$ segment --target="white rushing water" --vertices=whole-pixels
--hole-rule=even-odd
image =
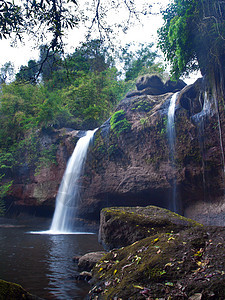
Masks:
[[[174,169],[175,165],[174,163],[175,147],[175,140],[176,136],[175,131],[175,122],[174,124],[175,116],[175,110],[176,102],[179,92],[177,92],[171,97],[170,104],[168,110],[167,130],[169,145],[169,154],[171,163]],[[176,179],[174,176],[172,185],[172,196],[170,200],[170,202],[169,209],[175,212],[178,212],[178,207],[176,199]]]
[[[204,100],[203,106],[201,111],[193,116],[192,115],[192,120],[197,127],[198,131],[198,135],[199,145],[201,153],[202,165],[203,194],[204,200],[206,200],[208,195],[206,179],[206,172],[207,166],[204,158],[204,154],[206,150],[205,147],[205,129],[206,121],[209,116],[214,114],[213,109],[212,111],[208,93],[206,91],[199,95],[199,101],[201,104],[201,98],[205,99]]]
[[[83,170],[89,145],[97,129],[91,131],[87,131],[85,136],[79,139],[77,143],[73,153],[68,162],[67,167],[65,172],[57,195],[55,211],[50,229],[48,232],[50,234],[60,234],[69,233],[73,232],[74,219],[76,212],[77,206],[80,200],[81,186],[80,178],[82,175]]]

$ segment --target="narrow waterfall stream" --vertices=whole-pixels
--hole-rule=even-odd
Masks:
[[[193,116],[192,115],[192,120],[196,125],[198,129],[198,136],[200,149],[201,153],[202,165],[203,173],[202,171],[203,181],[203,187],[204,199],[205,201],[208,197],[208,189],[207,184],[208,178],[207,180],[206,172],[207,166],[204,158],[205,148],[205,129],[207,118],[210,114],[212,114],[210,101],[208,93],[206,91],[202,94],[204,101],[203,106],[201,112],[198,113]],[[200,102],[201,95],[199,96],[199,100]]]
[[[175,110],[176,102],[179,92],[177,92],[171,97],[170,104],[168,110],[167,132],[168,136],[169,148],[169,153],[170,161],[172,165],[173,168],[175,168],[175,163],[174,159],[175,153],[175,140],[176,136],[175,129],[175,125],[174,121],[175,117]],[[176,196],[176,177],[173,178],[172,187],[172,193],[171,198],[169,204],[169,209],[175,212],[178,212],[178,206]]]
[[[91,131],[87,131],[85,136],[79,139],[72,155],[68,162],[67,167],[65,172],[57,195],[55,211],[49,233],[68,233],[73,232],[74,218],[76,214],[76,209],[80,199],[81,187],[80,176],[81,178],[84,166],[89,145],[97,129]]]

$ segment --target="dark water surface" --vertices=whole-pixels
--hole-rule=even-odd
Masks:
[[[76,272],[76,267],[72,260],[73,256],[78,255],[82,255],[88,252],[97,251],[102,249],[97,240],[97,234],[54,235],[40,234],[31,234],[30,231],[34,231],[45,230],[49,228],[50,222],[42,219],[22,220],[16,220],[0,218],[0,279],[17,283],[21,285],[29,292],[45,299],[84,299],[88,292],[89,287],[87,283],[75,280],[74,276]]]

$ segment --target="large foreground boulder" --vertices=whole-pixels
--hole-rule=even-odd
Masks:
[[[225,300],[225,227],[208,227],[200,226],[191,221],[175,215],[165,212],[165,219],[160,211],[155,210],[155,213],[159,212],[160,216],[154,215],[146,225],[149,231],[149,236],[126,247],[112,250],[98,262],[92,271],[92,288],[89,294],[89,299],[148,299],[203,300]],[[127,220],[135,237],[140,230],[139,225],[145,232],[143,224],[147,219],[145,213],[141,214],[141,209],[137,207],[137,211],[122,208],[120,211],[110,214],[113,219],[117,215],[118,220],[113,220],[121,227],[120,232],[124,229],[123,237],[132,235],[123,226]],[[110,240],[114,230],[119,232],[110,221],[112,228],[106,234],[105,240]],[[154,212],[154,208],[147,208]],[[113,237],[115,244],[116,242],[115,235]],[[121,244],[120,239],[117,246]]]
[[[99,241],[108,249],[117,248],[127,246],[139,240],[152,235],[163,232],[166,233],[176,233],[182,230],[192,227],[201,227],[202,225],[190,219],[185,218],[168,210],[153,206],[146,207],[134,207],[106,208],[101,211],[99,235]]]

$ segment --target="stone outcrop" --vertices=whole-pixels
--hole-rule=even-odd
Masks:
[[[81,216],[93,218],[98,218],[101,208],[109,206],[139,206],[154,205],[170,209],[173,185],[176,180],[176,199],[179,212],[204,224],[224,225],[225,216],[223,156],[225,141],[225,126],[224,111],[218,112],[214,104],[213,98],[204,91],[204,80],[200,79],[193,85],[184,87],[177,99],[175,115],[175,130],[176,134],[175,157],[174,166],[170,159],[170,152],[168,144],[167,127],[167,115],[171,97],[174,93],[168,93],[161,95],[148,95],[134,96],[121,100],[116,111],[123,112],[122,117],[112,130],[112,125],[109,120],[96,132],[94,145],[90,148],[83,180],[83,200],[80,204],[79,211]],[[207,103],[211,103],[210,110]]]
[[[105,248],[110,249],[124,247],[144,238],[164,232],[165,233],[171,232],[176,233],[191,227],[201,227],[202,225],[189,219],[187,219],[168,210],[153,206],[149,206],[147,207],[133,207],[111,208],[106,208],[101,211],[99,238],[100,243],[104,245]]]
[[[200,299],[208,300],[213,299],[223,300],[225,297],[225,274],[224,270],[225,266],[225,229],[221,227],[209,227],[199,226],[191,221],[157,208],[157,216],[155,213],[155,208],[147,208],[147,215],[144,208],[138,208],[131,210],[128,208],[118,208],[116,214],[118,218],[114,218],[114,223],[110,222],[111,229],[106,234],[106,241],[112,239],[111,245],[119,246],[121,239],[117,245],[115,237],[112,233],[115,229],[121,227],[122,222],[126,227],[126,219],[131,226],[133,231],[133,235],[137,237],[136,231],[140,231],[139,226],[142,226],[145,215],[152,220],[147,226],[150,232],[148,237],[137,241],[132,244],[122,248],[112,250],[97,263],[92,271],[92,287],[89,293],[88,299],[179,299],[187,300]],[[170,216],[164,218],[173,222],[175,231],[171,231],[170,225],[160,228],[159,223],[163,218],[164,214]],[[133,214],[132,218],[137,228],[131,222],[131,214]],[[153,216],[148,216],[151,210]],[[156,231],[152,231],[152,227],[156,228]],[[144,217],[139,217],[142,212]],[[126,229],[124,235],[126,236]]]
[[[186,85],[186,83],[182,80],[175,81],[167,80],[164,84],[160,77],[156,75],[143,75],[137,79],[136,84],[137,90],[132,91],[127,93],[126,96],[128,98],[136,96],[147,95],[159,95],[171,92],[176,92],[182,90]]]

